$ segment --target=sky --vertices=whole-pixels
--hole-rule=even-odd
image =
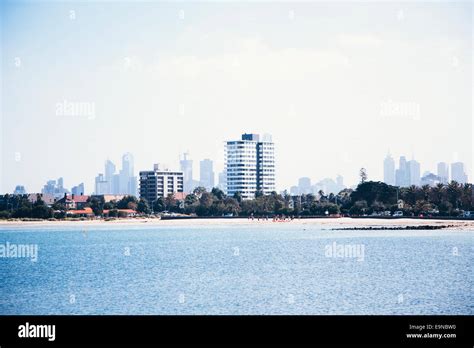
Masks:
[[[421,161],[421,171],[435,171],[437,162],[465,162],[470,182],[473,178],[474,128],[472,112],[472,68],[473,10],[471,2],[270,2],[106,2],[7,2],[0,4],[1,42],[0,192],[12,192],[16,185],[24,185],[29,192],[39,192],[47,180],[63,177],[67,188],[84,182],[87,193],[94,191],[94,177],[104,170],[104,160],[109,159],[119,165],[123,154],[130,151],[135,157],[135,171],[153,169],[153,163],[164,163],[171,169],[179,169],[179,155],[186,151],[194,161],[194,178],[198,180],[199,160],[206,158],[214,159],[216,175],[224,166],[224,141],[239,139],[243,132],[272,134],[276,149],[276,179],[278,192],[297,184],[298,177],[309,177],[315,182],[327,177],[343,176],[346,185],[357,184],[359,168],[365,167],[370,180],[383,180],[383,158],[389,150],[397,162],[400,155]]]

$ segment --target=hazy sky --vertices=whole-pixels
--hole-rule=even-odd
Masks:
[[[383,158],[389,149],[396,160],[402,154],[421,162],[421,171],[434,170],[437,162],[461,160],[467,164],[469,179],[473,178],[472,63],[472,3],[322,2],[287,3],[283,2],[179,3],[84,2],[24,3],[1,2],[2,111],[0,192],[12,192],[16,184],[24,184],[29,192],[39,191],[47,180],[63,176],[67,188],[85,181],[86,193],[93,191],[94,176],[103,171],[103,164],[107,157],[119,165],[122,153],[129,151],[135,156],[135,170],[149,170],[155,162],[166,163],[171,169],[179,168],[179,153],[189,151],[194,163],[194,177],[199,175],[198,161],[208,157],[215,161],[216,172],[223,168],[223,141],[239,138],[242,132],[271,133],[276,145],[278,191],[295,185],[299,177],[309,176],[313,181],[342,174],[349,185],[356,184],[359,167],[366,167],[370,179],[383,179]],[[69,114],[67,105],[73,105],[77,108]]]

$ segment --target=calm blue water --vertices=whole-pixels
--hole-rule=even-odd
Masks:
[[[431,231],[333,231],[301,222],[279,224],[270,222],[246,226],[227,225],[189,227],[177,226],[108,226],[0,227],[0,243],[38,244],[38,262],[25,258],[0,258],[0,314],[474,314],[474,232],[445,230]],[[334,243],[338,245],[364,246],[363,261],[348,257],[327,257],[325,247]]]

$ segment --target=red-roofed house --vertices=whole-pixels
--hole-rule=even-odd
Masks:
[[[67,210],[73,209],[77,209],[79,210],[84,208],[90,196],[86,195],[77,195],[71,194],[73,195],[66,195],[61,199],[57,202],[64,204]]]
[[[94,214],[92,208],[88,207],[83,208],[85,209],[71,210],[67,211],[67,215],[69,216],[80,217],[94,217]]]

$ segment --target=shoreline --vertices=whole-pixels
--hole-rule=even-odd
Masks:
[[[50,221],[46,220],[38,221],[0,221],[0,227],[31,226],[78,226],[82,225],[97,226],[135,226],[139,225],[168,226],[179,226],[228,225],[250,226],[255,225],[267,225],[271,226],[284,224],[299,225],[304,225],[325,226],[334,228],[343,227],[376,229],[377,227],[388,228],[406,228],[415,227],[419,229],[425,226],[430,229],[434,226],[444,229],[453,229],[472,230],[474,233],[474,220],[431,219],[413,219],[409,218],[391,219],[369,218],[345,218],[310,218],[300,219],[296,218],[290,221],[276,222],[270,220],[250,220],[246,218],[221,218],[177,219],[167,219],[145,218],[139,219],[135,218],[111,220],[107,221],[103,220],[82,220],[74,221],[68,220]]]

